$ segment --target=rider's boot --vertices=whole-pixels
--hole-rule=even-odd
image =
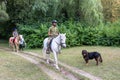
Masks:
[[[46,53],[49,54],[50,54],[50,46],[51,38],[49,38],[47,44],[47,48]]]
[[[46,52],[48,54],[50,54],[50,48],[48,46]]]
[[[48,41],[46,53],[49,54],[50,54],[50,48],[49,43]]]

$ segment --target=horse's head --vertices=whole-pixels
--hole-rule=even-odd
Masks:
[[[19,40],[20,38],[19,42],[20,44],[26,46],[26,44],[24,40],[23,35],[19,35]]]
[[[60,40],[61,46],[65,48],[66,46],[66,33],[64,34],[60,34],[61,39]]]
[[[22,39],[23,39],[23,35],[19,35],[19,38]]]
[[[23,35],[19,35],[19,39],[22,41],[24,41]]]
[[[19,49],[22,50],[24,50],[22,49],[26,47],[25,39],[24,41],[23,35],[19,35]]]

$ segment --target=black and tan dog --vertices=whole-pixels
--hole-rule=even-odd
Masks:
[[[87,65],[90,59],[95,59],[96,60],[96,64],[97,66],[99,61],[100,62],[102,63],[103,61],[100,53],[96,52],[87,52],[87,50],[82,50],[82,54],[84,59]]]

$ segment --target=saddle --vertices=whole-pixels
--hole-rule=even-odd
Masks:
[[[13,39],[13,43],[15,43],[15,41],[16,37],[14,38]]]

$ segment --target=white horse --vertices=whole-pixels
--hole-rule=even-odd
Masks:
[[[51,51],[53,52],[54,56],[54,64],[57,70],[58,69],[59,71],[58,62],[58,53],[60,53],[61,47],[64,47],[65,49],[66,45],[66,34],[59,34],[57,37],[52,40],[50,47],[51,47]],[[49,63],[49,60],[50,54],[48,54],[46,53],[47,47],[48,38],[45,38],[43,44],[43,52],[44,56],[47,60],[47,63]]]
[[[26,47],[26,43],[23,37],[23,35],[19,35],[20,38],[19,43],[19,50],[24,50],[22,49]]]

